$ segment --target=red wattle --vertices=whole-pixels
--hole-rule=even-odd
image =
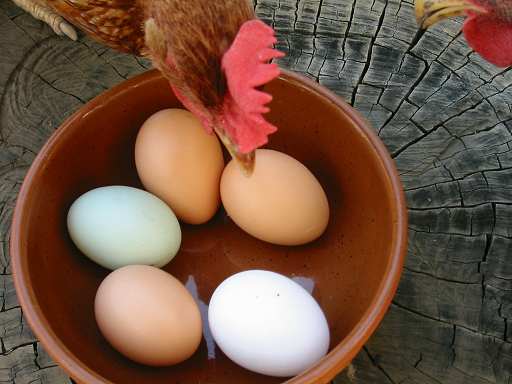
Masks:
[[[491,13],[477,14],[472,13],[466,20],[463,28],[464,34],[469,45],[486,60],[500,67],[507,67],[512,65],[512,24],[501,20]]]

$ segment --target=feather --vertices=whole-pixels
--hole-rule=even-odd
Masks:
[[[222,56],[229,47],[243,23],[255,17],[253,8],[248,0],[224,0],[220,1],[200,0],[157,0],[146,2],[146,16],[154,19],[156,24],[164,36],[169,37],[166,41],[168,51],[168,55],[165,59],[167,68],[159,68],[169,80],[172,86],[193,103],[202,108],[215,112],[222,104],[226,91],[226,80],[221,67]],[[152,47],[148,44],[151,52]]]
[[[135,0],[45,0],[45,3],[71,23],[86,32],[98,41],[118,50],[129,53],[142,54],[145,46],[144,35],[142,28],[144,17],[143,9],[139,6],[139,2]]]
[[[271,48],[275,41],[273,29],[256,19],[252,2],[247,0],[42,0],[70,22],[96,39],[119,50],[149,56],[154,64],[169,81],[174,92],[186,107],[200,118],[207,131],[216,131],[223,142],[234,155],[245,154],[267,142],[267,136],[277,129],[266,121],[262,115],[268,111],[267,104],[272,97],[256,88],[274,79],[279,73],[278,65],[267,62],[283,54]]]

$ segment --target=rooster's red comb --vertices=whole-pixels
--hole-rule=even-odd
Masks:
[[[270,110],[266,105],[272,100],[272,96],[256,89],[277,77],[280,73],[278,65],[269,61],[272,59],[284,56],[284,54],[272,48],[276,41],[273,29],[260,20],[250,20],[243,24],[231,46],[222,57],[222,67],[226,75],[228,90],[223,107],[222,122],[225,131],[237,145],[240,152],[247,153],[267,143],[269,134],[275,132],[277,128],[265,120],[262,115]]]
[[[512,1],[510,1],[510,9],[510,16],[499,16],[496,11],[492,12],[487,11],[482,13],[470,12],[464,24],[463,30],[469,45],[485,59],[497,66],[502,67],[507,67],[512,65]],[[505,17],[510,17],[510,21],[506,20]]]

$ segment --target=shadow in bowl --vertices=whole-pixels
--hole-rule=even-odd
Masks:
[[[349,363],[379,323],[388,307],[398,283],[406,247],[406,209],[398,176],[391,160],[380,140],[352,108],[318,85],[291,73],[286,72],[264,88],[275,97],[267,118],[279,128],[268,147],[285,152],[302,162],[314,173],[324,187],[330,203],[331,217],[327,230],[319,240],[303,246],[283,247],[264,243],[244,233],[230,221],[222,210],[209,223],[199,226],[183,225],[182,249],[173,261],[164,268],[187,285],[201,304],[203,315],[215,287],[225,278],[236,272],[249,269],[267,269],[293,277],[310,290],[325,312],[331,330],[331,349],[329,354],[309,370],[287,381],[291,383],[325,383]],[[108,271],[92,263],[75,248],[67,234],[66,215],[71,203],[86,191],[101,186],[119,184],[140,187],[134,163],[134,143],[138,129],[148,116],[161,109],[181,106],[159,73],[152,71],[128,81],[97,97],[68,119],[54,134],[37,157],[26,178],[19,196],[12,228],[11,253],[16,289],[28,322],[51,356],[77,381],[85,383],[278,383],[284,380],[254,374],[235,365],[220,352],[207,334],[195,356],[183,363],[172,367],[155,369],[132,363],[112,349],[99,332],[94,319],[93,303],[96,290]]]

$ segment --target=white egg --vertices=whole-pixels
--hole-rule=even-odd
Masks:
[[[68,213],[67,221],[68,231],[74,243],[84,254],[97,263],[106,268],[113,270],[123,266],[137,264],[161,267],[168,263],[178,252],[181,242],[181,230],[177,219],[172,210],[161,200],[148,192],[135,188],[123,186],[109,186],[92,190],[79,197],[72,205]]]
[[[233,275],[220,284],[211,298],[208,315],[209,325],[214,339],[220,348],[232,361],[249,370],[266,375],[280,377],[287,377],[296,375],[312,366],[327,353],[330,339],[328,325],[324,314],[317,302],[306,290],[289,278],[273,272],[258,270],[250,270]]]

